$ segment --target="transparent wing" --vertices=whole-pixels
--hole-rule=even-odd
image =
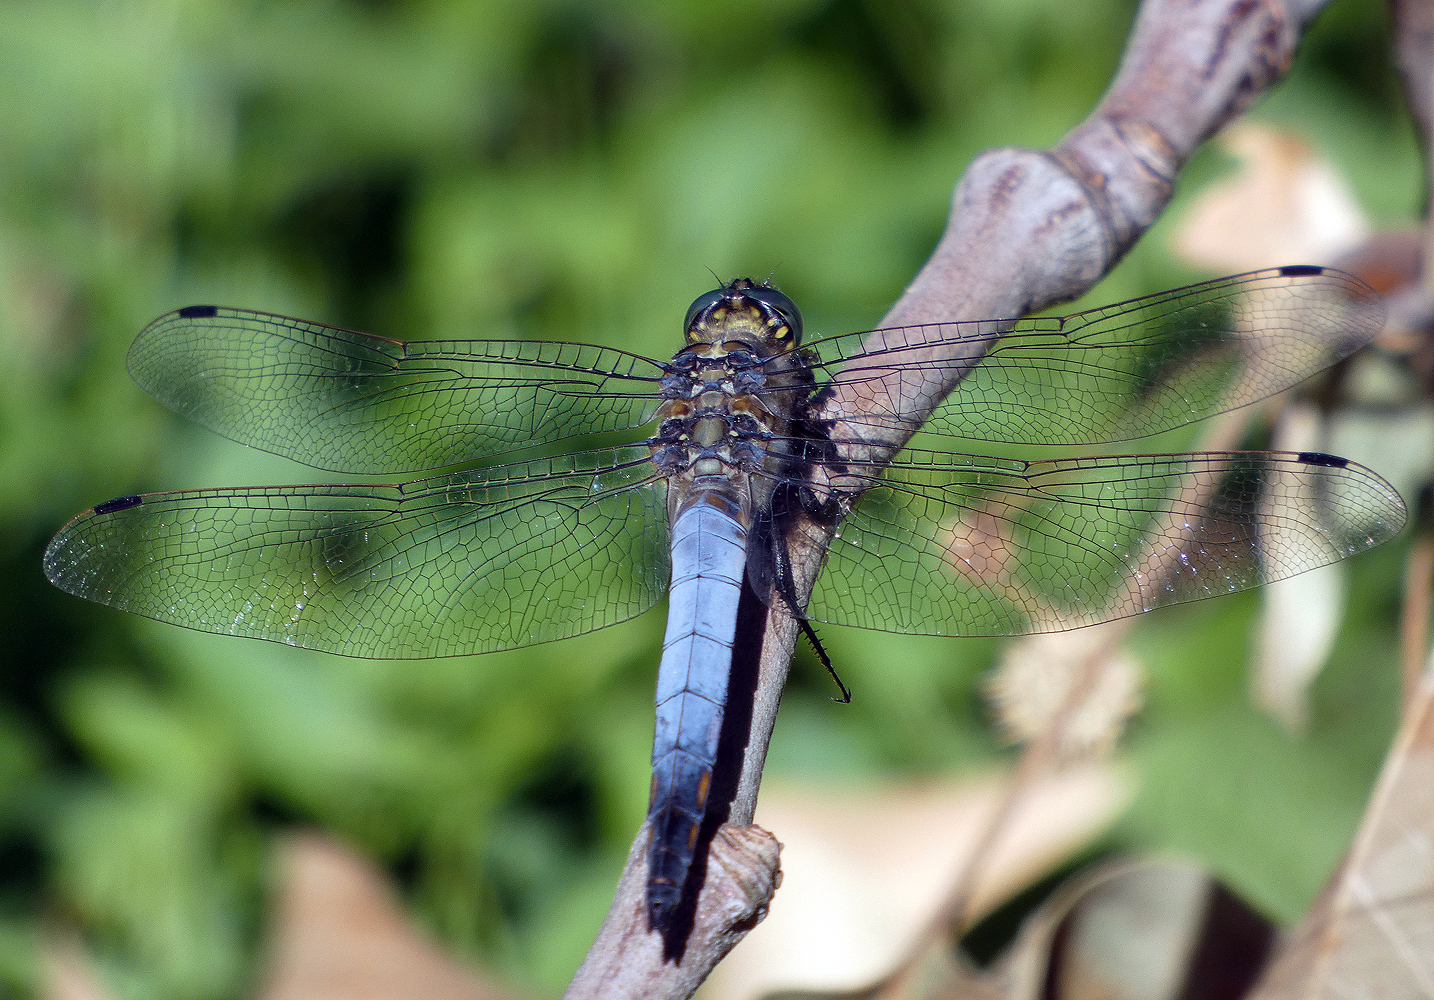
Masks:
[[[582,434],[627,429],[648,422],[657,406],[662,368],[656,362],[621,351],[580,344],[508,341],[396,341],[276,315],[240,309],[194,306],[163,315],[142,331],[129,352],[128,369],[138,385],[167,407],[227,437],[317,468],[353,474],[386,474],[444,467]]]
[[[1383,326],[1383,307],[1374,291],[1354,276],[1327,268],[1286,267],[1219,279],[1065,317],[939,324],[882,330],[874,343],[871,334],[850,334],[813,343],[834,382],[865,385],[869,411],[851,422],[914,432],[917,428],[898,414],[911,412],[909,396],[934,368],[948,368],[954,380],[970,358],[985,356],[936,408],[920,430],[973,440],[1038,445],[1108,443],[1148,436],[1262,399],[1296,384],[1368,344]]]
[[[303,486],[185,491],[111,500],[77,517],[55,537],[44,556],[49,580],[72,594],[142,615],[205,631],[261,638],[348,655],[379,658],[447,656],[512,648],[583,633],[637,615],[656,603],[669,578],[664,485],[652,481],[648,450],[635,448],[594,452],[447,475],[396,486]]]
[[[1248,589],[1345,558],[1391,538],[1404,523],[1404,505],[1392,487],[1364,467],[1322,454],[1242,453],[1136,456],[1027,462],[908,450],[858,502],[835,538],[807,611],[812,619],[869,628],[925,634],[998,635],[1061,630],[1137,614],[1154,608]]]

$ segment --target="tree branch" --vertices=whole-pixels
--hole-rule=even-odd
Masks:
[[[947,229],[929,261],[883,320],[882,327],[1022,315],[1085,293],[1111,268],[1158,216],[1171,197],[1176,176],[1199,143],[1230,121],[1289,68],[1300,36],[1324,3],[1320,0],[1151,0],[1142,8],[1113,85],[1092,115],[1051,150],[1001,149],[984,153],[971,164],[956,189]],[[750,824],[778,703],[797,638],[797,626],[776,606],[767,614],[756,694],[737,792],[713,852],[680,968],[665,958],[659,936],[648,933],[641,900],[645,874],[647,827],[639,832],[610,914],[566,996],[687,997],[763,913],[778,881],[775,850],[729,851],[732,842],[776,844]],[[894,401],[914,428],[979,359],[944,356],[922,382],[897,372],[885,383],[839,383],[820,416],[833,422],[834,437],[867,441],[864,461],[888,462],[909,436],[895,432],[873,439],[870,425],[848,421],[869,411],[873,396]],[[816,542],[794,556],[799,593],[809,593],[824,556],[823,531],[811,525]],[[879,329],[867,345],[881,345]]]

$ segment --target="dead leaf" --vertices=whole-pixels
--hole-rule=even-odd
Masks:
[[[42,947],[43,985],[39,1000],[116,1000],[116,995],[107,988],[100,979],[89,956],[76,938],[68,937],[47,939]]]
[[[1390,752],[1353,845],[1345,861],[1309,914],[1279,953],[1264,983],[1251,1000],[1313,1000],[1319,998],[1398,1000],[1434,997],[1434,670],[1427,668]]]
[[[712,974],[700,997],[744,1000],[778,991],[837,991],[867,987],[887,976],[912,953],[966,869],[969,853],[983,841],[985,828],[1006,800],[1006,782],[987,778],[880,791],[820,793],[772,784],[764,788],[756,820],[781,834],[783,878],[779,904]],[[1129,781],[1113,767],[1092,765],[1034,782],[1023,794],[983,865],[972,909],[983,913],[1050,870],[1112,821],[1129,797]]]
[[[1251,701],[1291,732],[1300,733],[1306,729],[1309,721],[1308,690],[1329,657],[1343,619],[1346,569],[1337,562],[1268,585],[1261,589],[1261,612],[1257,626],[1251,669]],[[1322,452],[1324,425],[1318,410],[1308,404],[1292,404],[1283,410],[1270,447],[1279,451]]]
[[[1255,980],[1269,953],[1276,930],[1192,863],[1166,859],[1115,862],[1084,873],[1060,891],[1026,922],[1019,938],[1002,961],[1000,971],[1008,1000],[1220,1000],[1241,997]]]
[[[360,855],[316,833],[290,835],[277,850],[279,892],[269,932],[269,971],[259,996],[266,1000],[500,1000],[516,996],[485,984],[415,932],[380,871]]]
[[[1243,121],[1221,132],[1216,141],[1242,162],[1237,172],[1202,191],[1189,206],[1171,240],[1172,253],[1194,266],[1218,272],[1236,272],[1289,263],[1325,263],[1365,241],[1371,227],[1347,185],[1333,165],[1312,151],[1290,132]]]

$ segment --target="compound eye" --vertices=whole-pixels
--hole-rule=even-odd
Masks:
[[[703,294],[693,301],[687,312],[683,328],[685,332],[690,332],[694,321],[699,314],[709,309],[723,298],[725,289],[716,289]]]
[[[774,309],[787,324],[791,331],[791,341],[793,345],[800,343],[802,332],[802,318],[798,308],[791,298],[774,288],[758,286],[751,289],[746,293]]]

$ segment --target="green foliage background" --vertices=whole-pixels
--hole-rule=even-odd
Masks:
[[[1115,68],[1134,5],[1013,0],[711,0],[684,2],[112,2],[0,6],[0,678],[0,993],[32,989],[41,928],[80,928],[113,985],[130,998],[238,997],[253,984],[272,835],[296,824],[320,825],[386,863],[403,883],[417,917],[455,949],[540,992],[558,992],[593,936],[644,808],[661,611],[588,637],[475,659],[380,664],[185,632],[82,603],[51,589],[39,571],[42,546],[68,517],[104,498],[140,491],[323,478],[181,424],[129,384],[122,361],[131,337],[155,314],[193,301],[252,306],[400,337],[532,337],[595,341],[662,357],[672,352],[685,306],[718,275],[769,274],[804,307],[810,332],[840,332],[874,323],[934,246],[959,172],[983,147],[1052,144],[1091,109]],[[1330,674],[1319,684],[1312,737],[1290,739],[1244,704],[1252,595],[1169,612],[1142,623],[1134,643],[1154,672],[1149,709],[1129,749],[1144,789],[1115,840],[1192,851],[1267,910],[1287,919],[1305,907],[1343,849],[1394,724],[1398,545],[1352,565],[1354,602]],[[828,641],[857,701],[834,707],[821,671],[799,661],[774,743],[768,779],[842,783],[956,769],[998,760],[976,688],[999,643],[917,640],[831,628]],[[1389,64],[1383,8],[1371,0],[1338,0],[1309,39],[1292,76],[1256,113],[1300,130],[1340,164],[1379,219],[1411,220],[1421,201],[1418,158]],[[1157,231],[1092,297],[1107,302],[1200,277],[1170,262]],[[1182,197],[1230,166],[1206,151],[1186,175]]]

